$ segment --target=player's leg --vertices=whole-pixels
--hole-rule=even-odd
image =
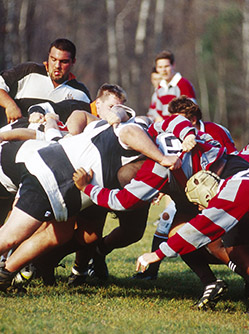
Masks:
[[[22,242],[31,236],[40,226],[42,222],[34,218],[18,208],[14,207],[8,219],[5,224],[1,227],[0,232],[0,253],[2,254],[7,251],[18,246]],[[2,261],[0,271],[0,288],[4,290],[10,285],[11,281],[14,276],[15,272],[11,273],[5,268],[5,262]]]
[[[82,284],[85,280],[88,275],[88,272],[93,275],[94,274],[93,269],[91,263],[91,268],[89,268],[89,262],[94,256],[96,248],[96,244],[97,240],[101,238],[106,217],[108,210],[96,205],[92,205],[92,206],[80,212],[77,218],[78,229],[75,237],[78,243],[82,245],[82,240],[87,247],[84,246],[76,252],[75,262],[72,268],[71,273],[68,279],[68,284],[71,286],[76,286]]]
[[[71,239],[73,235],[75,218],[72,218],[65,222],[59,222],[55,221],[46,223],[46,227],[39,232],[34,234],[29,238],[22,243],[20,245],[11,255],[6,261],[6,267],[10,272],[14,272],[19,270],[32,261],[46,252],[57,246],[65,243]]]

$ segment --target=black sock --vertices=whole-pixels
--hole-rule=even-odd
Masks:
[[[182,256],[183,261],[188,265],[191,269],[200,279],[203,285],[205,286],[217,280],[214,274],[211,270],[203,252],[202,249],[200,249],[193,252],[186,254]]]

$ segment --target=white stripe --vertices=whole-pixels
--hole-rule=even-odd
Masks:
[[[168,168],[164,167],[161,165],[157,163],[155,163],[153,169],[152,168],[152,173],[153,173],[162,178],[165,178],[169,176],[169,172]]]
[[[54,213],[56,221],[65,221],[68,219],[68,215],[67,208],[62,195],[60,192],[58,185],[53,173],[40,156],[36,151],[30,161],[26,161],[26,166],[30,173],[36,176],[42,186],[48,197]]]
[[[179,255],[166,243],[168,242],[162,242],[159,247],[162,252],[163,252],[165,256],[170,257],[176,257]]]
[[[186,223],[183,227],[178,230],[178,234],[185,240],[196,248],[202,247],[204,245],[210,242],[211,240],[210,238],[206,236],[195,228],[195,227],[188,223]]]
[[[119,191],[118,189],[116,190],[112,190],[108,198],[108,205],[111,209],[121,211],[125,210],[125,209],[121,204],[116,197],[116,195]],[[90,196],[92,201],[96,204],[98,204],[98,198],[97,200],[100,191],[102,190],[102,187],[96,186],[94,186],[91,191]]]
[[[209,208],[202,211],[202,215],[206,217],[217,225],[224,229],[227,232],[238,223],[238,220],[234,217],[228,213],[223,210],[224,209],[219,209],[212,207],[213,208]]]
[[[128,191],[134,196],[144,201],[148,201],[153,199],[158,193],[159,191],[156,189],[141,181],[137,181],[133,179],[125,188]]]

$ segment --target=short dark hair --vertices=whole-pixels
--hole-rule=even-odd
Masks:
[[[172,66],[174,64],[175,60],[174,54],[169,50],[164,50],[159,53],[157,55],[155,59],[155,63],[160,59],[169,59]]]
[[[156,66],[153,66],[151,71],[151,75],[153,73],[158,73],[156,69]]]
[[[112,84],[104,83],[99,89],[97,93],[97,97],[95,98],[98,98],[112,94],[116,96],[116,97],[120,99],[122,104],[126,102],[127,98],[126,92],[125,92],[123,88],[118,85],[114,84]]]
[[[181,96],[172,100],[171,101],[168,106],[168,112],[171,114],[180,113],[184,113],[186,118],[190,120],[194,115],[198,121],[202,119],[202,113],[198,105],[191,100],[191,99],[184,95]]]
[[[67,39],[63,38],[59,38],[52,42],[49,48],[49,54],[51,50],[53,46],[54,47],[62,51],[66,51],[70,52],[72,61],[73,60],[75,60],[76,52],[76,48],[74,44],[74,43]]]

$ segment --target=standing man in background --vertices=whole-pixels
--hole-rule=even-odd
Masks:
[[[164,50],[157,55],[155,59],[155,64],[157,73],[161,74],[162,79],[157,90],[156,111],[163,120],[168,114],[168,103],[174,98],[182,96],[180,95],[185,95],[190,98],[196,103],[196,97],[194,89],[191,83],[178,72],[175,72],[175,61],[174,54],[168,50]]]
[[[27,110],[31,105],[47,101],[58,102],[64,100],[77,100],[87,102],[91,102],[89,91],[84,84],[77,81],[71,71],[72,68],[75,63],[76,47],[72,42],[64,38],[57,39],[51,44],[49,49],[48,60],[42,64],[31,62],[24,63],[16,66],[11,69],[3,71],[0,76],[0,104],[1,108],[0,117],[0,127],[15,120],[27,115]]]

